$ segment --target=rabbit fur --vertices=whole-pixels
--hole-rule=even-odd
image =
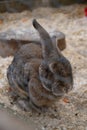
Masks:
[[[72,70],[71,65],[67,58],[64,57],[57,45],[56,37],[51,38],[46,30],[34,19],[33,22],[33,26],[38,32],[40,37],[40,41],[41,47],[39,44],[31,43],[23,45],[16,53],[14,56],[12,63],[9,66],[7,71],[7,75],[8,81],[12,90],[13,96],[14,97],[19,97],[17,100],[23,109],[27,111],[29,106],[30,106],[38,111],[42,111],[47,107],[51,105],[56,101],[64,96],[64,94],[71,90],[73,87],[73,81]]]

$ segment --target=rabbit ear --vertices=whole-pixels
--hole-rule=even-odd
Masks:
[[[33,25],[34,27],[39,33],[41,40],[42,47],[43,55],[44,58],[48,58],[51,53],[53,49],[52,40],[47,31],[34,19],[33,21]]]
[[[53,45],[57,50],[63,51],[66,47],[65,35],[61,33],[62,34],[58,37],[54,35],[53,37],[52,35],[52,39]]]
[[[57,47],[58,48],[62,51],[66,48],[66,43],[65,36],[62,32],[59,38],[57,38],[57,43],[56,41]]]

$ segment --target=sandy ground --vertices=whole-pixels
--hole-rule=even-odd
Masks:
[[[2,15],[3,14],[0,14],[3,18],[3,21],[0,26],[1,31],[6,30],[10,28],[14,25],[15,29],[23,30],[23,29],[28,27],[28,25],[30,26],[32,18],[37,18],[47,30],[59,30],[65,33],[66,37],[67,47],[63,52],[65,56],[69,59],[72,65],[73,71],[74,83],[74,87],[72,91],[67,95],[64,97],[67,97],[68,101],[69,102],[65,102],[62,98],[59,102],[56,102],[51,108],[50,107],[48,112],[40,114],[31,110],[31,108],[29,112],[24,112],[21,110],[15,105],[11,104],[7,94],[8,92],[8,82],[6,77],[6,73],[8,65],[12,62],[12,57],[10,57],[4,58],[0,57],[0,103],[3,103],[5,108],[8,107],[12,109],[14,114],[18,113],[23,117],[27,119],[31,119],[33,123],[38,123],[42,130],[87,130],[87,19],[84,15],[84,11],[83,11],[85,6],[81,5],[75,5],[67,7],[62,7],[61,9],[41,8],[36,9],[32,12],[25,11],[20,14],[19,13],[15,14],[10,14],[6,13]]]

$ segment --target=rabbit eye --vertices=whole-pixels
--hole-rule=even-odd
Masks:
[[[50,64],[49,65],[50,70],[52,73],[56,72],[57,67],[57,63],[52,63]]]
[[[64,72],[64,69],[62,68],[59,69],[61,70],[59,71]]]
[[[47,78],[49,70],[47,68],[43,71],[45,71],[45,75]]]
[[[59,70],[59,74],[62,76],[67,76],[66,71],[62,66]]]
[[[48,73],[48,69],[42,69],[42,75],[45,77],[47,77]]]

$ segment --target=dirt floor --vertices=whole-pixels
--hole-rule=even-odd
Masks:
[[[31,22],[33,18],[37,18],[40,23],[48,30],[52,31],[56,30],[60,30],[61,32],[65,33],[66,37],[67,48],[63,51],[64,55],[69,59],[72,65],[73,71],[74,83],[74,87],[72,91],[67,95],[64,97],[68,99],[69,100],[62,99],[54,104],[49,110],[45,113],[40,114],[31,110],[31,108],[29,112],[24,112],[15,105],[11,104],[7,94],[8,92],[8,87],[9,87],[6,75],[8,65],[11,63],[13,57],[8,57],[4,58],[0,57],[0,104],[4,104],[4,108],[8,107],[12,109],[14,114],[17,115],[18,112],[21,116],[22,117],[27,119],[25,120],[30,120],[30,119],[39,126],[40,126],[42,130],[87,130],[87,19],[84,15],[84,8],[87,6],[81,5],[72,5],[74,6],[64,7],[59,8],[61,9],[43,8],[38,8],[34,10],[32,11],[34,12],[25,11],[21,13],[17,13],[11,14],[8,13],[0,14],[0,18],[2,18],[0,24],[0,32],[6,31],[7,29],[18,30],[19,30],[18,34],[20,31],[22,36],[22,31],[28,30],[27,31],[27,36],[29,27],[32,34],[31,25],[32,27]]]

